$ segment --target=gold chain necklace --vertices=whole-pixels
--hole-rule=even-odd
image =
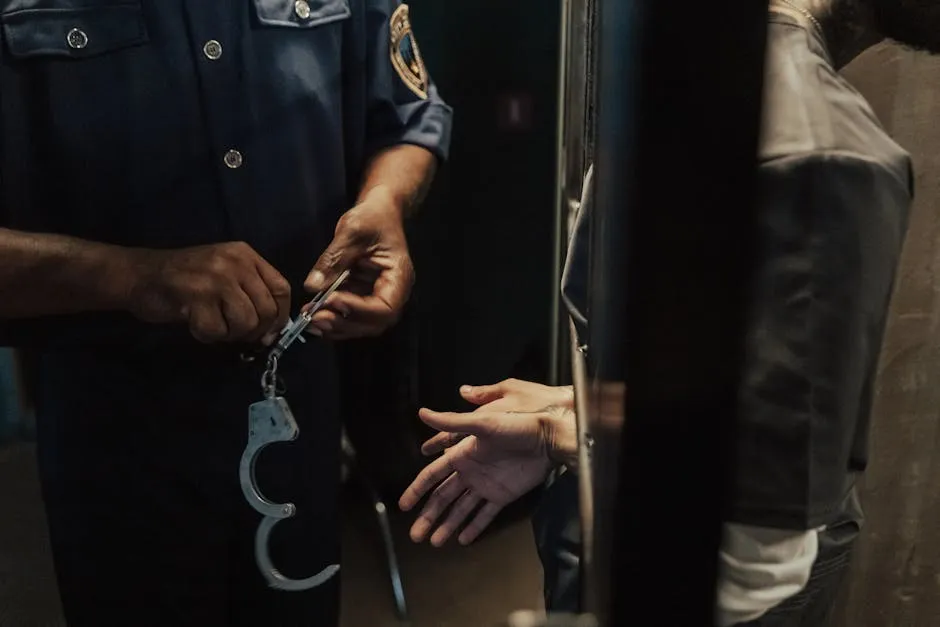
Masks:
[[[819,32],[820,35],[824,35],[824,31],[819,21],[811,12],[804,8],[795,4],[789,0],[778,0],[782,3],[801,14],[811,21],[814,26]]]

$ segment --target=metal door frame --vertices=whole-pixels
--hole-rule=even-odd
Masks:
[[[560,286],[569,238],[574,219],[580,207],[583,179],[592,160],[593,146],[594,71],[595,51],[596,0],[561,0],[562,15],[560,31],[556,151],[554,250],[554,264],[552,274],[552,296],[549,378],[550,385],[560,385],[569,381],[571,374],[567,314],[561,300]]]
[[[743,351],[745,296],[753,260],[754,210],[766,26],[766,3],[686,3],[681,6],[659,0],[563,0],[559,92],[555,294],[566,246],[568,217],[576,209],[584,163],[586,132],[597,141],[589,150],[596,155],[589,318],[591,333],[587,427],[596,443],[591,449],[595,527],[590,530],[598,557],[585,574],[589,592],[584,609],[606,627],[642,622],[649,626],[706,625],[713,621],[718,549],[727,494],[738,382]],[[596,23],[596,127],[584,121],[590,55],[586,43],[588,23]],[[552,348],[552,383],[562,380],[567,326],[556,294]]]

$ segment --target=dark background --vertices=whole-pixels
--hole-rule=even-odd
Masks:
[[[414,297],[402,322],[383,338],[347,344],[342,352],[348,434],[386,496],[406,486],[422,463],[418,447],[428,431],[416,416],[420,404],[445,411],[465,407],[456,390],[462,384],[488,384],[512,376],[543,381],[548,375],[553,280],[554,204],[557,72],[560,8],[558,1],[540,0],[453,2],[414,0],[410,3],[412,22],[422,56],[443,97],[456,111],[450,162],[441,170],[427,203],[411,226],[410,240],[417,276]],[[520,115],[512,119],[513,99]]]

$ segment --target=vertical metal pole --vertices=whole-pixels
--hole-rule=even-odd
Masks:
[[[554,241],[553,267],[551,276],[552,284],[549,369],[549,385],[560,385],[561,347],[561,339],[559,331],[562,327],[562,307],[560,289],[562,264],[567,238],[567,214],[565,206],[566,159],[566,105],[568,89],[567,78],[568,74],[569,40],[569,22],[572,0],[561,0],[560,41],[558,67],[558,95],[556,137],[556,161]]]
[[[591,420],[595,524],[592,611],[604,627],[639,624],[649,627],[704,626],[713,624],[717,562],[744,344],[746,300],[754,257],[757,156],[767,3],[683,3],[681,8],[662,0],[599,0],[598,98],[589,319],[592,385]]]
[[[559,290],[570,228],[578,211],[583,179],[590,162],[589,148],[592,144],[588,129],[588,104],[594,100],[589,79],[593,56],[591,31],[594,0],[564,0],[559,68],[557,163],[555,210],[555,257],[552,278],[553,300],[551,349],[550,382],[555,385],[566,383],[570,376],[570,364],[568,352],[567,313],[562,308]]]

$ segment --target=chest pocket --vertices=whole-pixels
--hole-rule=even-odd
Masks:
[[[350,17],[351,11],[348,0],[253,0],[256,10],[257,17],[261,25],[294,28],[311,28],[339,21]]]
[[[4,2],[0,1],[0,17],[5,50],[13,58],[53,57],[77,59],[93,57],[146,43],[148,36],[140,0],[11,0]]]

